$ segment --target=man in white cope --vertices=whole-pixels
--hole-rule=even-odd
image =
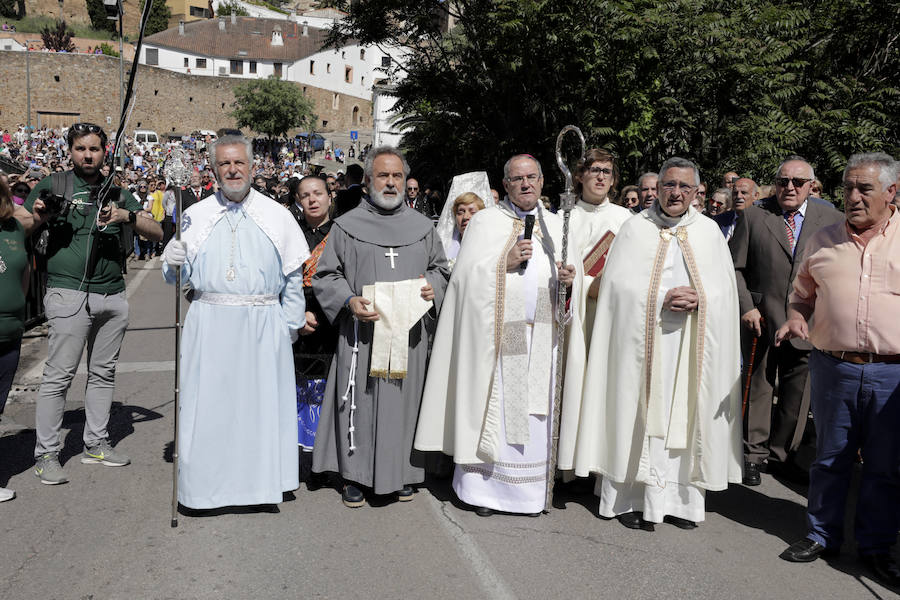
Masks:
[[[415,448],[426,451],[441,451],[454,457],[453,490],[462,501],[475,507],[478,515],[487,517],[495,511],[536,515],[543,511],[546,495],[556,347],[555,326],[557,283],[570,287],[576,275],[576,266],[561,267],[562,219],[542,208],[539,202],[543,180],[540,163],[529,155],[516,155],[504,165],[504,185],[509,197],[496,206],[477,212],[468,225],[448,289],[437,332],[419,418]],[[526,221],[533,221],[532,239],[526,239]]]
[[[304,235],[288,211],[268,197],[252,189],[249,171],[253,160],[250,140],[229,134],[212,143],[210,151],[219,192],[190,206],[181,217],[181,241],[172,238],[163,254],[165,280],[173,284],[178,267],[196,292],[186,316],[181,351],[179,428],[178,501],[192,510],[243,505],[272,505],[282,502],[282,493],[299,487],[298,436],[292,342],[305,323],[305,301],[302,286],[302,264],[310,256]]]
[[[625,527],[653,531],[655,524],[665,521],[683,529],[693,529],[704,517],[706,490],[720,491],[741,480],[740,346],[738,305],[734,271],[725,241],[717,225],[690,206],[700,180],[695,164],[678,157],[665,161],[659,172],[657,202],[621,227],[612,246],[600,286],[574,448],[574,471],[579,477],[599,472],[596,493],[600,496],[599,515],[605,518],[617,517]],[[574,444],[561,436],[560,447]]]
[[[573,317],[568,327],[566,363],[560,432],[577,428],[584,376],[600,281],[611,244],[622,225],[635,214],[631,210],[611,202],[609,198],[615,195],[620,174],[614,157],[606,149],[589,149],[578,163],[575,175],[576,188],[579,198],[570,215],[570,233],[573,248],[582,261],[584,270],[582,277],[576,279],[572,293],[576,300],[572,307]],[[574,449],[571,444],[567,446],[559,446],[557,465],[561,471],[571,471]],[[572,441],[576,436],[561,434],[561,439]]]
[[[404,183],[410,168],[398,149],[382,145],[367,153],[364,176],[369,194],[356,208],[335,219],[311,285],[324,314],[339,331],[336,352],[329,371],[313,451],[313,472],[338,472],[343,479],[342,501],[346,507],[357,508],[366,503],[363,488],[371,488],[375,495],[394,494],[398,502],[413,500],[414,484],[424,481],[423,461],[413,457],[412,446],[427,366],[429,342],[434,331],[449,275],[446,258],[431,221],[403,202]]]

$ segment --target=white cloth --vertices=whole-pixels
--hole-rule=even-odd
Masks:
[[[572,319],[567,331],[566,346],[566,363],[560,429],[560,443],[558,447],[558,468],[565,471],[573,469],[575,433],[577,429],[587,358],[597,301],[588,297],[588,290],[594,281],[594,277],[584,274],[574,282],[572,296]],[[570,214],[570,237],[575,255],[568,262],[583,261],[594,247],[607,232],[617,234],[623,224],[635,215],[631,211],[608,201],[595,205],[579,200]]]
[[[454,457],[457,468],[453,488],[462,500],[471,504],[511,512],[534,513],[543,509],[546,486],[546,465],[549,454],[549,417],[554,389],[553,368],[549,370],[543,393],[546,400],[540,409],[527,402],[527,443],[508,444],[507,412],[512,405],[504,395],[504,362],[499,351],[510,322],[504,313],[507,308],[505,293],[510,278],[522,280],[521,300],[524,319],[535,318],[539,289],[556,289],[556,262],[559,258],[562,223],[557,216],[537,208],[534,238],[534,253],[524,272],[506,273],[507,250],[522,236],[522,221],[510,205],[506,203],[478,212],[468,224],[466,237],[450,282],[438,325],[418,425],[415,448],[428,451],[441,451]],[[521,344],[531,350],[534,327],[525,327]],[[550,352],[538,359],[555,364],[555,338]]]
[[[691,208],[674,229],[665,229],[656,205],[623,225],[612,247],[601,283],[575,441],[560,439],[560,445],[575,443],[574,470],[581,477],[597,471],[613,482],[651,484],[673,480],[707,490],[720,490],[741,479],[740,365],[737,298],[734,272],[727,247],[717,225]],[[671,332],[674,314],[662,314],[663,279],[651,307],[649,291],[655,267],[671,286],[685,278],[678,265],[684,265],[701,300],[699,309],[687,316],[683,328]],[[682,451],[681,462],[673,466],[659,453],[657,443],[662,444],[669,458]],[[682,235],[684,258],[680,263],[672,249]],[[662,247],[667,247],[665,262],[656,264]],[[665,276],[666,263],[673,272]]]
[[[486,172],[479,171],[458,175],[454,177],[445,203],[436,227],[436,231],[444,249],[446,257],[451,261],[457,258],[461,243],[461,236],[457,229],[453,205],[455,199],[464,193],[469,192],[475,193],[483,202],[486,209],[495,205],[490,189],[489,179]]]
[[[228,294],[234,299],[228,303],[192,302],[186,316],[181,347],[181,401],[180,405],[178,499],[184,506],[200,509],[237,505],[280,503],[283,492],[298,488],[298,473],[296,397],[290,331],[301,328],[306,320],[301,268],[285,274],[281,257],[267,232],[280,228],[287,234],[291,227],[305,250],[305,238],[293,219],[281,218],[284,224],[263,222],[261,228],[256,218],[265,219],[242,204],[227,203],[200,241],[189,236],[189,261],[181,268],[198,294]],[[163,274],[170,283],[175,280],[175,270],[164,263]],[[276,298],[275,302],[240,302],[240,298]],[[184,220],[199,213],[195,209],[206,201],[185,210]],[[233,262],[236,275],[231,281],[226,275]],[[208,204],[219,204],[215,197]]]

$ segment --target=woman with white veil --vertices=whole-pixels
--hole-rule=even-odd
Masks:
[[[448,201],[444,206],[436,228],[438,236],[442,243],[445,253],[452,268],[459,251],[465,227],[474,212],[494,205],[487,173],[481,171],[462,174],[454,177],[448,195]],[[457,219],[457,212],[461,213]]]

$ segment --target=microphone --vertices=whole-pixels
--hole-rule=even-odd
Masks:
[[[524,240],[531,240],[535,221],[535,217],[533,214],[525,215]],[[520,264],[520,268],[524,270],[527,268],[528,261],[526,260]]]

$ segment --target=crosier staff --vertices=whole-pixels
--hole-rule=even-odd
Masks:
[[[177,513],[178,502],[177,497],[178,475],[178,444],[179,422],[181,338],[182,328],[182,267],[178,267],[175,276],[175,373],[174,394],[174,427],[172,489],[171,527],[178,527]],[[163,171],[166,177],[171,184],[180,188],[188,184],[191,172],[190,159],[188,154],[182,149],[174,149],[169,152]],[[176,207],[175,238],[177,242],[181,242],[182,201],[180,190],[176,194]]]
[[[552,492],[554,484],[557,459],[563,384],[563,359],[565,344],[565,321],[567,292],[566,285],[558,283],[556,324],[557,328],[557,345],[554,398],[552,416],[551,445],[547,467],[547,483],[544,512],[549,512],[552,502]],[[581,143],[581,156],[585,151],[585,139],[579,128],[573,125],[567,125],[559,133],[556,143],[556,154],[557,164],[565,178],[566,184],[565,192],[560,194],[560,208],[563,212],[563,230],[561,254],[561,261],[564,268],[567,263],[567,256],[570,214],[576,200],[572,175],[570,170],[562,153],[562,141],[569,131],[576,133]]]

